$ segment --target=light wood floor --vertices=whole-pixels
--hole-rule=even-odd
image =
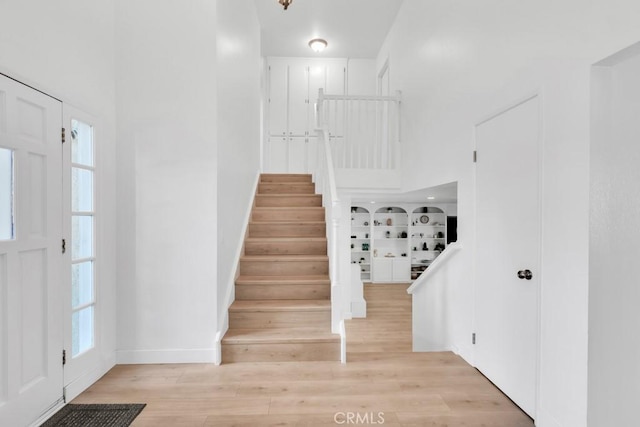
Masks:
[[[534,423],[486,379],[459,357],[451,353],[411,353],[411,298],[406,293],[407,285],[366,285],[365,295],[368,305],[368,318],[347,321],[348,347],[348,363],[326,362],[240,363],[217,366],[202,364],[178,365],[119,365],[77,398],[72,403],[148,403],[132,426],[329,426],[344,425],[506,427],[531,427]]]

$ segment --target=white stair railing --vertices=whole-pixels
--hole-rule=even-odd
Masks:
[[[327,129],[335,167],[342,169],[394,169],[400,166],[400,106],[401,96],[399,91],[396,96],[368,96],[334,95],[326,94],[320,88],[317,107],[319,126]]]
[[[331,323],[332,333],[338,333],[341,337],[341,362],[346,363],[346,340],[344,322],[343,298],[344,292],[340,277],[340,268],[338,243],[339,239],[341,214],[341,205],[337,191],[331,150],[329,146],[328,129],[318,129],[318,151],[316,169],[314,176],[316,191],[322,194],[326,220],[331,288]]]

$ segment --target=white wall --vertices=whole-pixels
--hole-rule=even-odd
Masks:
[[[626,52],[611,59],[601,66],[594,68],[591,153],[590,190],[589,343],[589,427],[637,424],[637,404],[640,400],[640,336],[636,332],[636,325],[640,324],[640,290],[638,286],[637,264],[640,253],[640,198],[637,193],[640,180],[640,121],[640,45],[635,45],[631,59]]]
[[[118,0],[116,4],[116,64],[118,139],[118,360],[122,363],[213,361],[213,343],[216,329],[217,231],[216,50],[216,2],[159,2],[151,0],[128,1]]]
[[[218,128],[217,132],[218,150],[218,207],[217,211],[218,225],[218,295],[219,330],[224,328],[221,317],[225,314],[232,297],[238,256],[242,247],[247,220],[253,201],[254,189],[260,166],[260,117],[262,61],[260,57],[260,29],[254,2],[250,0],[218,0],[217,5],[217,76]]]
[[[114,5],[109,2],[88,2],[81,0],[67,0],[63,2],[52,2],[45,0],[5,0],[0,6],[0,71],[14,78],[57,97],[63,101],[63,105],[72,105],[96,117],[101,125],[95,128],[98,149],[97,168],[100,178],[97,189],[99,224],[97,239],[97,250],[100,267],[96,281],[98,288],[98,301],[100,308],[97,334],[101,358],[97,371],[105,372],[115,361],[114,353],[116,344],[115,316],[116,272],[115,236],[116,232],[115,137],[115,89],[114,66]]]
[[[640,3],[632,0],[597,0],[586,4],[580,0],[506,2],[501,0],[465,1],[405,0],[378,58],[378,68],[389,57],[392,90],[402,90],[404,182],[410,189],[428,187],[442,182],[459,181],[459,237],[465,244],[464,252],[474,247],[474,171],[471,156],[474,145],[473,126],[484,118],[534,92],[539,92],[543,100],[543,230],[540,365],[540,382],[537,417],[538,426],[585,426],[587,421],[588,191],[589,98],[590,64],[639,40]],[[473,363],[473,349],[469,338],[473,330],[473,257],[466,257],[465,274],[452,288],[450,307],[454,334],[453,343],[467,360]]]
[[[347,95],[376,95],[376,83],[377,79],[376,70],[376,59],[363,59],[349,58],[347,62]]]

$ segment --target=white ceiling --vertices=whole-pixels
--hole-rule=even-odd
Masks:
[[[457,189],[458,189],[457,182],[452,182],[436,186],[403,193],[375,193],[369,194],[355,193],[351,194],[352,202],[360,203],[379,202],[404,202],[427,203],[457,203],[458,198]],[[433,196],[433,200],[428,198]]]
[[[403,0],[294,0],[286,12],[277,0],[255,0],[262,32],[262,56],[315,57],[375,58],[394,20]],[[308,41],[314,38],[324,38],[328,43],[327,49],[319,54],[312,51],[308,46]]]

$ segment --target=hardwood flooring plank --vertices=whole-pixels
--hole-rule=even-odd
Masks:
[[[533,421],[508,399],[490,382],[460,357],[450,352],[412,353],[411,324],[411,298],[406,293],[407,284],[365,285],[365,296],[369,309],[366,318],[346,321],[348,362],[345,366],[337,362],[287,362],[235,363],[230,364],[118,365],[76,399],[72,403],[148,403],[146,407],[134,422],[133,427],[161,426],[196,427],[228,426],[251,427],[284,426],[325,426],[348,425],[346,418],[334,419],[349,414],[362,417],[383,413],[384,424],[362,423],[358,425],[457,427],[533,427]]]

